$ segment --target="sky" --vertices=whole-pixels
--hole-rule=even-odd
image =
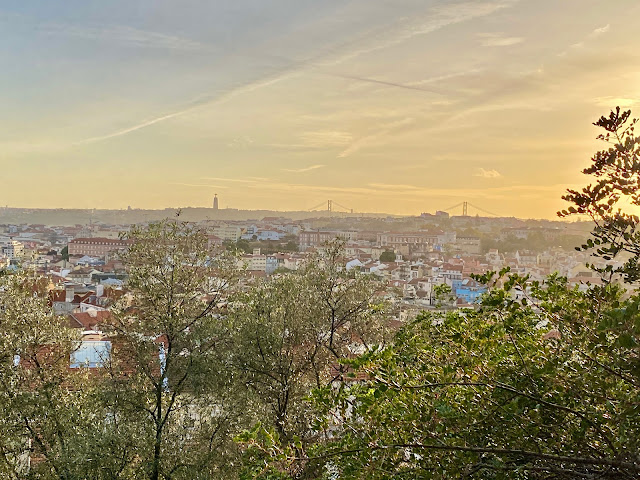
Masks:
[[[291,210],[307,210],[333,199],[335,209],[408,214],[447,209],[463,201],[497,215],[552,219],[565,204],[560,198],[565,190],[586,184],[580,172],[600,145],[593,122],[617,105],[640,112],[640,37],[637,32],[640,2],[629,0],[470,0],[64,0],[0,1],[0,164],[2,175],[0,205],[40,208],[154,208],[210,206],[216,193],[222,208]]]

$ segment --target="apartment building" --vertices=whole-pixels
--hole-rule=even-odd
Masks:
[[[125,249],[129,246],[130,241],[126,240],[103,238],[75,238],[68,243],[68,251],[69,255],[86,255],[94,257],[106,257],[109,253]]]

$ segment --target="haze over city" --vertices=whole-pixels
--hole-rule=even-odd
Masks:
[[[221,198],[220,208],[306,210],[329,199],[356,211],[413,214],[449,207],[465,200],[503,216],[550,218],[566,203],[559,198],[566,188],[584,184],[579,173],[599,146],[591,123],[617,105],[634,109],[640,90],[639,42],[634,34],[640,3],[582,0],[562,1],[310,1],[115,0],[108,2],[70,0],[63,2],[0,2],[0,25],[5,45],[0,54],[2,94],[0,151],[3,167],[2,205],[36,208],[160,208],[184,206],[210,206],[215,192]]]

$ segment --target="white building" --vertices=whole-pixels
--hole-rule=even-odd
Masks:
[[[213,234],[215,235],[223,240],[228,240],[233,242],[237,242],[240,239],[244,232],[244,229],[238,226],[232,225],[219,225],[213,229]]]
[[[13,240],[5,244],[2,248],[2,253],[9,259],[19,258],[23,256],[24,252],[24,245],[17,241]]]

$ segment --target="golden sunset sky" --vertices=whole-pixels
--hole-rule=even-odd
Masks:
[[[640,2],[620,0],[429,1],[425,0],[69,0],[62,2],[0,2],[0,28],[4,45],[0,52],[0,162],[3,176],[0,205],[49,208],[151,208],[209,206],[216,192],[222,208],[306,210],[328,199],[358,211],[410,214],[443,209],[465,200],[486,210],[508,216],[551,218],[565,203],[559,199],[566,187],[584,184],[580,171],[600,144],[594,139],[598,132],[591,123],[617,105],[635,109],[640,97]]]

